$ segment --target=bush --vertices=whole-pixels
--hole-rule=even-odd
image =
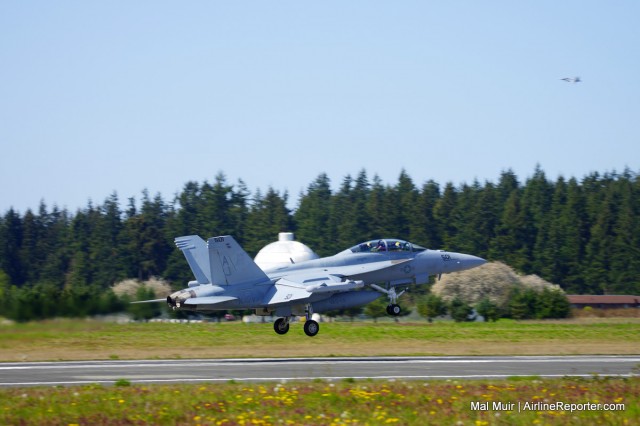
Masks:
[[[487,297],[485,297],[477,304],[476,309],[477,313],[483,317],[484,317],[485,322],[491,321],[494,322],[500,317],[499,307],[494,303]]]
[[[452,318],[457,322],[471,321],[475,318],[472,317],[473,311],[472,307],[461,299],[456,297],[450,302],[449,307],[449,312]]]
[[[564,293],[558,290],[553,290],[545,287],[541,292],[537,293],[537,298],[535,308],[535,315],[537,319],[556,318],[565,318],[570,316],[571,310],[570,304]]]
[[[419,314],[424,317],[430,320],[436,317],[441,316],[446,314],[447,310],[447,306],[444,300],[440,297],[432,293],[420,298],[417,302],[417,309]]]
[[[432,287],[432,292],[451,304],[455,297],[467,304],[475,307],[478,313],[488,320],[494,320],[502,316],[520,319],[567,318],[570,314],[570,305],[564,293],[559,286],[549,283],[536,275],[520,276],[511,267],[499,262],[492,262],[470,270],[455,273],[447,274]]]

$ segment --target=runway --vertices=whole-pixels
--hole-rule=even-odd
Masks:
[[[250,382],[273,381],[363,379],[404,380],[455,379],[502,379],[514,376],[529,376],[552,377],[574,376],[589,377],[594,375],[627,377],[639,375],[640,356],[542,356],[410,357],[307,358],[265,359],[223,359],[100,361],[0,363],[0,386],[35,386],[78,385],[95,383],[111,384],[120,379],[125,379],[133,383],[178,383],[243,381]]]

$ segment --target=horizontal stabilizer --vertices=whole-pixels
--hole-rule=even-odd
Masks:
[[[184,305],[213,305],[220,304],[237,300],[237,297],[225,296],[211,296],[207,297],[203,297],[191,298],[184,300]]]

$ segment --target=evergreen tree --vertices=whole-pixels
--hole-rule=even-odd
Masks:
[[[296,231],[297,239],[303,242],[321,256],[327,256],[332,254],[333,244],[327,236],[327,231],[330,221],[332,193],[330,187],[330,181],[327,175],[323,173],[317,177],[315,181],[309,186],[306,193],[300,196],[298,207],[294,214],[294,218],[296,225]]]
[[[539,264],[537,262],[537,257],[539,253],[534,250],[536,242],[546,238],[548,232],[549,220],[548,212],[550,211],[553,191],[553,187],[542,170],[537,164],[533,176],[527,180],[522,193],[521,204],[525,220],[521,237],[525,239],[523,242],[527,249],[527,262],[520,266],[521,270],[526,273],[532,273]]]
[[[39,243],[45,255],[45,261],[40,267],[40,276],[45,277],[48,282],[53,283],[58,289],[63,288],[70,261],[70,252],[69,247],[71,243],[69,214],[66,210],[60,211],[55,205],[51,212],[46,216],[45,225],[45,234]],[[120,262],[125,262],[121,258]],[[42,218],[42,209],[40,214]]]
[[[410,223],[410,240],[420,245],[431,248],[438,248],[442,246],[442,242],[439,233],[439,227],[433,212],[435,206],[440,196],[439,184],[431,180],[424,184],[418,196],[413,209],[413,216]]]
[[[570,314],[570,304],[564,293],[558,290],[552,290],[548,288],[544,288],[541,292],[536,294],[535,309],[535,317],[538,319],[561,318],[567,318]]]
[[[435,294],[430,293],[420,298],[417,302],[417,307],[418,313],[422,316],[426,318],[431,322],[433,318],[440,316],[445,315],[447,311],[447,306],[445,302],[442,298]]]
[[[122,219],[117,194],[113,193],[109,198],[105,200],[104,204],[96,209],[94,217],[95,222],[89,245],[89,259],[95,270],[93,274],[91,283],[97,285],[101,288],[107,288],[127,276],[127,268],[124,262],[123,253],[120,249],[120,237],[123,227]]]
[[[124,231],[128,241],[127,250],[133,261],[130,275],[141,281],[145,281],[152,276],[159,276],[166,269],[167,259],[173,247],[172,242],[168,241],[163,231],[167,220],[167,209],[164,202],[159,194],[151,200],[146,189],[143,193],[142,205],[139,213],[127,219]]]
[[[0,219],[0,269],[5,275],[2,291],[6,315],[21,320],[52,315],[83,315],[117,308],[106,290],[116,280],[128,277],[144,279],[152,275],[163,275],[174,281],[173,286],[180,287],[191,278],[191,272],[181,252],[175,248],[173,241],[176,236],[197,234],[204,238],[231,233],[252,254],[276,238],[278,232],[295,230],[299,238],[321,255],[329,255],[366,239],[392,237],[402,238],[432,248],[446,248],[504,261],[522,273],[533,273],[558,284],[571,293],[597,293],[638,294],[640,288],[640,178],[629,170],[620,173],[592,173],[581,180],[559,178],[553,183],[537,165],[532,177],[521,186],[512,170],[503,171],[497,183],[454,185],[448,182],[442,191],[437,183],[428,180],[419,190],[404,169],[394,186],[385,185],[377,175],[370,182],[364,169],[354,178],[346,175],[339,190],[333,194],[327,174],[320,174],[301,197],[294,215],[287,208],[287,194],[281,195],[271,188],[264,197],[257,191],[250,205],[251,194],[242,180],[235,186],[227,183],[224,174],[219,173],[212,184],[188,182],[168,205],[159,195],[152,199],[145,190],[139,209],[132,197],[123,213],[115,192],[100,206],[89,205],[72,214],[54,207],[50,211],[42,201],[37,211],[28,210],[22,215],[10,208]],[[518,318],[547,317],[551,308],[546,299],[557,296],[523,293],[512,296],[511,315]]]
[[[11,286],[10,279],[9,275],[5,273],[1,268],[0,271],[0,300],[2,300],[2,303],[0,303],[0,317],[9,317],[11,313],[11,307],[9,306],[12,302],[11,298]]]
[[[464,185],[458,194],[458,199],[453,214],[457,230],[456,234],[452,241],[452,249],[475,254],[482,257],[487,257],[491,240],[494,236],[494,232],[497,222],[497,207],[494,199],[495,193],[492,185],[488,183],[482,188],[476,180],[472,186]]]
[[[531,289],[522,289],[515,287],[509,301],[509,316],[514,319],[530,319],[534,318],[536,310],[536,303],[537,297],[535,291]]]
[[[350,208],[353,204],[353,197],[352,190],[353,180],[351,176],[347,175],[344,179],[340,189],[332,198],[328,234],[332,246],[331,251],[334,253],[342,248],[345,248],[357,243],[357,238],[352,231],[352,227],[349,224],[353,218],[350,217],[352,213]]]
[[[491,301],[488,297],[484,297],[477,305],[476,308],[476,312],[483,317],[485,322],[490,322],[488,321],[495,322],[500,316],[499,309],[497,305]]]
[[[229,222],[229,234],[234,236],[239,242],[244,242],[246,224],[249,212],[249,204],[250,192],[245,184],[242,180],[238,180],[237,189],[233,187],[230,198],[228,213],[230,219]]]
[[[270,187],[264,197],[257,193],[248,215],[246,225],[246,239],[244,247],[247,252],[253,256],[264,246],[276,240],[280,232],[290,231],[292,228],[292,222],[290,213],[287,207],[287,194],[281,195],[276,191]]]
[[[22,223],[23,234],[22,243],[20,247],[20,253],[21,263],[24,269],[25,277],[25,282],[33,284],[39,281],[40,269],[46,257],[46,253],[42,249],[40,242],[44,238],[45,230],[40,216],[36,215],[29,209],[24,215]],[[41,205],[41,210],[46,217],[46,209]]]
[[[354,186],[350,188],[346,183],[342,190],[336,196],[340,198],[341,206],[334,205],[334,213],[339,219],[336,224],[336,241],[333,249],[333,253],[351,246],[361,241],[368,239],[370,234],[369,227],[370,218],[366,207],[370,189],[366,172],[362,171],[354,182],[348,182]]]
[[[390,220],[390,216],[389,212],[390,206],[387,187],[386,189],[378,175],[375,175],[370,190],[366,208],[370,219],[369,228],[371,238],[384,238],[393,234],[393,220]]]
[[[73,237],[69,244],[70,254],[69,269],[66,276],[65,283],[65,288],[77,286],[83,286],[92,282],[94,269],[89,255],[95,220],[96,212],[91,202],[86,209],[77,211],[70,225]]]
[[[381,318],[387,316],[386,307],[387,309],[388,301],[383,298],[378,298],[364,307],[364,314],[370,317],[376,322],[378,318]]]
[[[128,308],[129,313],[133,315],[133,320],[147,320],[160,315],[161,309],[158,304],[154,303],[130,304],[129,300],[125,299],[125,302]],[[135,300],[150,300],[155,298],[155,295],[152,289],[145,286],[140,286],[136,293]]]
[[[23,241],[23,221],[19,214],[11,208],[5,215],[0,228],[0,254],[2,255],[0,259],[0,269],[4,270],[8,275],[11,283],[17,286],[24,284],[26,277],[20,253]]]
[[[585,283],[589,291],[596,294],[611,294],[612,287],[610,277],[612,255],[614,251],[614,244],[615,238],[614,229],[619,200],[617,194],[609,191],[601,206],[600,211],[590,231],[590,238],[586,247],[586,260]]]
[[[619,294],[629,293],[634,294],[640,293],[640,209],[638,186],[633,186],[632,177],[629,171],[625,172],[615,184],[613,190],[619,194],[617,214],[612,228],[613,238],[611,249],[609,280],[611,284],[608,289],[610,293]]]
[[[528,269],[530,258],[530,246],[527,245],[527,218],[520,204],[520,197],[518,191],[513,191],[507,200],[503,210],[501,218],[498,225],[495,238],[491,241],[489,255],[490,259],[499,259],[518,270],[523,271]]]
[[[458,203],[458,194],[456,189],[452,183],[448,182],[445,187],[442,197],[439,199],[434,207],[434,217],[436,218],[441,238],[442,238],[443,248],[448,249],[455,247],[456,241],[456,237],[458,230],[458,219],[455,215],[456,208]]]
[[[202,206],[198,213],[202,229],[201,233],[206,236],[215,236],[231,234],[236,229],[234,219],[231,215],[233,192],[233,186],[227,184],[225,175],[220,173],[216,175],[214,185],[205,182],[202,188]]]
[[[449,313],[455,322],[463,322],[472,320],[471,316],[473,313],[473,308],[468,304],[461,300],[460,298],[456,297],[450,302],[448,307]]]
[[[559,214],[556,225],[556,231],[562,235],[562,246],[560,250],[560,256],[563,263],[562,270],[547,278],[553,282],[560,283],[570,293],[582,294],[587,291],[583,274],[583,267],[585,256],[585,246],[588,239],[588,232],[584,194],[575,178],[571,178],[568,183],[567,188],[566,204]]]
[[[395,204],[392,211],[393,218],[395,222],[393,235],[399,238],[407,240],[412,239],[411,230],[411,223],[415,215],[417,201],[419,197],[419,193],[410,177],[405,170],[401,170],[397,185],[391,191],[392,195],[395,200]]]
[[[502,172],[500,176],[498,184],[496,186],[496,191],[497,197],[496,202],[500,205],[504,205],[514,191],[520,191],[520,185],[518,180],[514,172],[510,169],[507,170]]]

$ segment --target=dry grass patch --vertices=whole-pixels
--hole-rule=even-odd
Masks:
[[[621,320],[590,319],[562,321],[501,321],[490,323],[416,322],[412,323],[322,323],[320,335],[310,338],[303,334],[302,324],[294,323],[286,336],[275,335],[271,324],[213,323],[188,324],[142,323],[117,324],[92,321],[54,321],[0,326],[0,361],[23,361],[112,359],[213,358],[238,357],[441,355],[549,355],[580,354],[638,354],[640,346],[640,321],[633,319]]]

